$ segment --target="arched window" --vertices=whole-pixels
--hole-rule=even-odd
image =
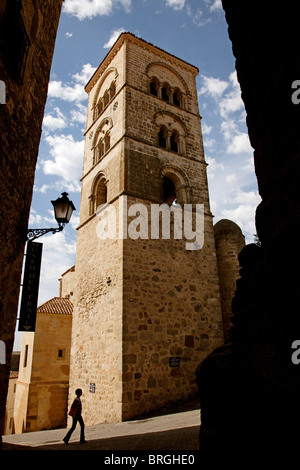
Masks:
[[[104,102],[104,106],[105,108],[108,104],[110,100],[109,99],[109,93],[107,89],[104,94],[103,100]]]
[[[110,95],[110,100],[113,100],[111,99],[115,96],[116,90],[116,86],[114,80],[111,84],[109,93]]]
[[[105,180],[104,177],[100,178],[96,186],[95,197],[95,211],[101,205],[106,203],[107,201],[107,188]]]
[[[176,204],[181,204],[179,205],[190,203],[190,189],[187,177],[183,174],[181,170],[174,167],[167,166],[163,168],[161,173],[162,177],[162,198],[163,202],[169,205]]]
[[[169,205],[170,207],[175,201],[176,203],[176,190],[174,182],[169,178],[165,176],[163,178],[163,202]]]
[[[150,84],[150,94],[157,97],[158,95],[158,90],[159,84],[157,78],[153,78]]]
[[[161,126],[158,135],[158,142],[159,146],[163,148],[167,148],[167,130],[165,126]]]
[[[179,152],[178,151],[179,135],[177,130],[173,131],[170,137],[170,149],[175,152]]]
[[[175,89],[174,93],[173,94],[173,104],[179,107],[183,106],[181,104],[181,93],[179,89]]]
[[[100,159],[103,155],[104,154],[104,150],[103,139],[100,139],[96,146],[94,150],[94,159],[93,163],[95,164],[96,162],[100,160]]]
[[[111,132],[107,131],[104,138],[105,150],[106,153],[110,148],[110,133]]]
[[[103,174],[102,174],[97,177],[92,186],[92,192],[90,198],[90,215],[92,215],[96,212],[100,205],[108,203],[107,202],[107,182]]]
[[[170,100],[170,88],[168,84],[164,84],[161,91],[161,96],[163,100],[169,102]]]

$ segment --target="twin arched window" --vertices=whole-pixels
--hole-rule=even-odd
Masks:
[[[100,137],[95,147],[94,146],[93,164],[96,164],[101,158],[110,148],[110,131],[108,131],[103,135],[105,136]]]
[[[115,81],[113,81],[110,86],[109,89],[105,90],[104,94],[100,97],[95,105],[94,104],[93,111],[93,120],[95,120],[103,111],[106,107],[111,101],[115,95],[116,93],[116,88]]]
[[[158,134],[158,145],[162,148],[178,153],[183,153],[183,142],[181,137],[180,136],[178,131],[174,129],[174,130],[169,131],[165,125],[161,125]]]
[[[177,88],[172,88],[167,82],[161,83],[159,81],[156,77],[153,77],[150,83],[150,94],[181,108],[185,107],[184,106],[184,100],[183,93]]]

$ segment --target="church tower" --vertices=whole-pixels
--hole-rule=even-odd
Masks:
[[[86,86],[88,97],[87,125],[83,166],[80,220],[78,231],[76,261],[76,298],[73,315],[70,385],[70,402],[77,387],[82,388],[86,424],[127,420],[163,406],[196,395],[195,368],[210,352],[224,342],[214,235],[209,199],[196,85],[197,68],[129,33],[123,33],[108,53]],[[194,233],[197,222],[202,223],[203,237],[193,239],[186,227],[192,216]],[[160,217],[161,227],[153,227],[156,214]],[[171,228],[170,233],[164,230],[169,219]],[[197,207],[203,208],[198,215]]]

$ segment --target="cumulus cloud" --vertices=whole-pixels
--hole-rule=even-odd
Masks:
[[[185,4],[185,0],[166,0],[166,4],[169,8],[170,7],[174,8],[174,10],[182,10]]]
[[[219,10],[223,10],[222,3],[222,1],[220,0],[204,0],[207,7],[208,7],[209,11],[214,12]]]
[[[56,114],[54,117],[51,113],[45,115],[43,121],[43,128],[47,131],[54,131],[60,129],[64,129],[67,125],[67,120],[66,116],[62,113],[58,107],[55,107],[54,110]]]
[[[50,175],[55,175],[61,177],[64,181],[72,183],[79,191],[80,189],[80,185],[79,181],[82,173],[82,165],[84,150],[84,140],[80,141],[75,141],[72,135],[62,135],[50,136],[49,134],[45,139],[50,147],[50,154],[53,159],[42,160],[41,163],[45,174]]]
[[[76,82],[81,84],[81,85],[85,86],[88,81],[95,71],[96,69],[96,67],[94,67],[89,63],[82,65],[82,69],[80,73],[75,73],[77,74],[72,75],[72,77]]]
[[[192,9],[190,5],[188,3],[187,8],[187,14],[190,18],[191,16],[192,21],[197,27],[201,27],[206,25],[207,23],[211,21],[211,18],[209,18],[205,17],[203,11],[200,9],[199,8],[194,11]]]
[[[64,231],[56,234],[43,237],[43,261],[41,267],[39,294],[39,305],[53,297],[59,295],[59,284],[58,280],[64,272],[72,266],[75,262],[76,242],[75,240],[69,241],[68,237],[69,227],[67,226]]]
[[[253,150],[250,144],[248,134],[244,133],[238,133],[238,134],[231,137],[230,141],[227,146],[226,151],[227,153],[238,154],[245,153],[252,154]]]
[[[121,34],[126,31],[125,30],[124,28],[120,28],[116,30],[113,30],[109,39],[104,45],[103,48],[111,48],[117,40],[120,35]]]
[[[77,17],[79,20],[90,19],[96,16],[102,16],[109,15],[113,13],[114,9],[120,6],[124,8],[125,12],[129,12],[131,7],[131,0],[65,0],[63,6],[63,12],[68,14],[68,15]]]
[[[72,86],[63,84],[62,81],[53,80],[49,82],[48,93],[48,98],[58,98],[68,102],[78,102],[86,100],[87,96],[82,85],[78,83]]]
[[[203,95],[210,96],[214,98],[217,98],[221,96],[228,87],[229,86],[228,82],[225,81],[218,78],[210,77],[203,75],[202,74],[203,84],[203,85],[198,93],[198,95]]]
[[[84,86],[97,68],[93,67],[89,63],[83,65],[81,72],[73,75],[72,76],[73,81],[69,84],[64,84],[59,80],[53,80],[49,82],[48,93],[48,98],[57,98],[63,100],[63,101],[79,103],[83,101],[87,100],[87,95],[84,90]]]

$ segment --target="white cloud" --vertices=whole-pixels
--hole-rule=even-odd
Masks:
[[[221,172],[224,172],[225,168],[223,163],[221,162],[219,162],[214,158],[207,156],[206,157],[206,161],[208,165],[207,171],[209,179],[209,181],[210,181],[214,180],[215,176]]]
[[[212,126],[209,126],[205,123],[203,123],[202,126],[202,134],[204,135],[206,135],[210,134],[211,130],[212,130]]]
[[[83,101],[87,100],[87,95],[84,89],[85,84],[87,83],[89,79],[96,69],[96,68],[91,66],[91,64],[87,63],[82,66],[81,72],[76,74],[72,75],[74,82],[69,84],[63,84],[62,81],[57,80],[53,80],[49,82],[48,93],[48,98],[58,98],[68,102],[74,102],[79,103]]]
[[[74,122],[78,122],[84,124],[86,123],[86,109],[85,107],[85,111],[77,110],[75,109],[71,110],[71,121]]]
[[[226,179],[225,177],[226,183],[231,184],[236,182],[237,180],[237,175],[235,173],[231,173],[231,174],[226,175]]]
[[[226,152],[228,153],[237,154],[246,153],[253,154],[253,150],[250,144],[248,134],[244,133],[240,133],[232,137],[230,142],[227,146]]]
[[[73,33],[71,32],[66,32],[65,35],[67,38],[71,38],[73,35]]]
[[[170,7],[174,8],[174,10],[182,10],[185,4],[185,0],[166,0],[166,4],[169,8]]]
[[[96,16],[103,16],[112,14],[113,10],[120,5],[124,8],[125,12],[129,12],[131,5],[131,0],[65,0],[63,7],[63,12],[68,14],[72,16],[76,16],[79,20],[83,20],[87,18],[91,19]]]
[[[223,10],[222,3],[222,1],[220,0],[205,0],[205,2],[207,6],[209,9],[209,11],[213,12],[219,10]]]
[[[124,28],[120,28],[111,32],[111,35],[108,41],[104,44],[103,48],[111,48],[117,40],[120,35],[121,34],[126,31],[125,30]]]
[[[29,219],[29,226],[38,225],[40,225],[42,221],[42,216],[37,213],[37,211],[32,208],[31,209]]]
[[[193,23],[198,27],[201,27],[205,25],[212,20],[209,18],[204,17],[203,11],[200,9],[199,8],[194,11],[192,9],[190,5],[188,3],[186,8],[187,12],[187,15],[192,18]]]
[[[68,102],[80,102],[86,100],[87,96],[82,85],[78,83],[73,86],[65,85],[60,81],[54,80],[49,82],[48,93],[48,98],[58,98]]]
[[[62,135],[53,136],[49,135],[44,138],[50,147],[50,154],[52,159],[42,161],[41,163],[45,174],[60,176],[64,181],[72,184],[75,190],[75,188],[80,190],[80,185],[79,180],[82,173],[82,165],[84,150],[84,140],[80,141],[75,141],[72,135]]]
[[[244,105],[241,97],[241,93],[239,84],[237,80],[236,72],[234,71],[229,75],[230,91],[227,93],[219,104],[220,109],[220,113],[223,118],[227,118],[230,113],[244,109]]]
[[[71,76],[73,77],[75,81],[85,86],[88,81],[95,71],[96,69],[96,67],[94,67],[89,63],[85,64],[84,64],[80,73],[77,73]]]
[[[229,86],[228,82],[225,81],[218,78],[210,77],[203,75],[202,78],[204,83],[202,87],[198,93],[200,95],[207,95],[216,98],[220,97],[228,87]]]
[[[54,109],[56,116],[50,115],[52,114],[47,114],[44,116],[43,123],[43,128],[44,128],[48,131],[53,131],[59,129],[64,129],[67,125],[67,119],[57,106]]]
[[[68,233],[71,227],[66,226],[63,232],[43,237],[43,258],[41,268],[39,295],[39,305],[53,297],[59,295],[59,284],[58,280],[64,272],[72,266],[75,263],[76,241],[68,242]]]

